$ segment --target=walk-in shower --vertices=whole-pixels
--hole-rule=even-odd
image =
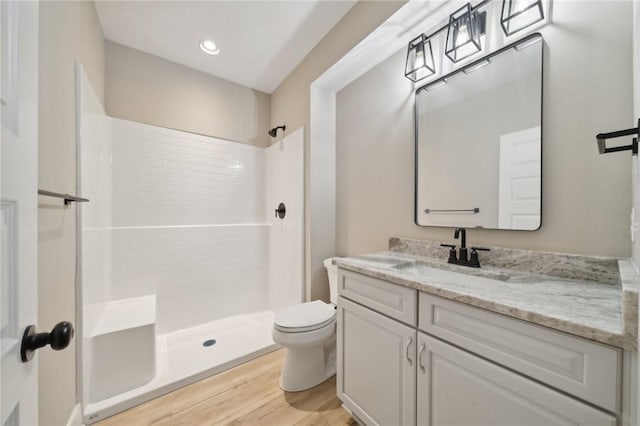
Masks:
[[[78,193],[92,200],[79,207],[79,240],[78,303],[82,343],[80,348],[79,376],[85,423],[90,423],[276,348],[271,336],[274,309],[303,300],[303,129],[266,148],[203,136],[107,117],[82,70],[78,67]],[[284,220],[274,216],[273,211],[283,201],[288,208]]]

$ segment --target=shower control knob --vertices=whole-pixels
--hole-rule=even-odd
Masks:
[[[72,324],[66,320],[55,325],[50,333],[37,333],[36,325],[29,325],[25,330],[21,345],[21,358],[23,362],[29,362],[33,357],[36,350],[49,344],[53,350],[61,350],[67,348],[74,335],[74,329]]]
[[[284,203],[280,203],[275,211],[275,217],[278,218],[283,219],[285,216],[286,212],[286,208]]]

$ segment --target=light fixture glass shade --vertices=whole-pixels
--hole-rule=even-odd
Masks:
[[[480,21],[480,15],[476,12],[472,11],[470,3],[465,5],[449,16],[450,17],[447,34],[445,53],[450,60],[455,63],[472,55],[481,51],[481,45],[480,38],[481,34]]]
[[[509,36],[538,22],[544,19],[544,14],[542,0],[503,0],[501,16],[501,26],[506,36]]]
[[[408,46],[407,56],[405,70],[405,76],[412,81],[416,82],[436,73],[431,43],[423,33],[410,42]]]

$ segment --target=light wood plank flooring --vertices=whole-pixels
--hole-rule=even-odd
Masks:
[[[321,385],[307,391],[292,393],[283,392],[278,385],[279,376],[284,360],[285,350],[278,350],[237,367],[188,386],[96,423],[100,426],[129,425],[275,425],[281,426],[296,425],[357,425],[341,407],[341,402],[336,396],[336,385],[335,376]]]

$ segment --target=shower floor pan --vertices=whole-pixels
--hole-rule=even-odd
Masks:
[[[156,336],[156,377],[148,383],[140,387],[104,400],[84,406],[84,424],[91,424],[110,416],[207,377],[226,370],[279,348],[272,340],[273,311],[262,311],[248,314],[233,316],[190,328]],[[209,341],[207,346],[202,345],[205,341]]]

